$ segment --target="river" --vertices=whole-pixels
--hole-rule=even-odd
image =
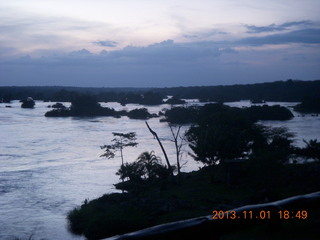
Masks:
[[[0,240],[10,240],[17,238],[26,239],[33,234],[33,239],[62,239],[67,240],[84,238],[72,234],[68,231],[66,217],[67,213],[86,199],[94,199],[106,193],[115,192],[114,184],[120,180],[115,174],[120,165],[121,161],[119,157],[110,160],[99,157],[103,152],[99,146],[109,143],[113,139],[112,132],[137,132],[138,147],[125,148],[124,155],[125,161],[134,161],[141,152],[154,150],[164,160],[158,144],[146,127],[144,121],[130,119],[123,117],[119,119],[111,117],[77,118],[44,118],[44,113],[49,110],[47,106],[54,103],[48,103],[37,101],[34,109],[21,109],[19,101],[14,101],[10,104],[0,104]],[[294,112],[295,117],[288,121],[266,121],[261,123],[273,126],[285,126],[291,131],[297,134],[295,144],[303,146],[302,139],[320,139],[320,116],[307,115],[303,117]],[[165,122],[160,122],[158,117],[148,120],[150,125],[162,139],[170,159],[176,159],[170,130]],[[183,171],[195,170],[202,166],[191,159],[186,152],[190,150],[186,146],[183,158],[185,164]],[[130,110],[141,106],[130,104],[124,107],[117,103],[104,103],[103,106],[113,107],[117,110],[122,109]],[[169,108],[169,105],[147,107],[151,113],[157,113],[163,108]],[[250,105],[249,100],[227,104],[240,107]],[[281,105],[289,106],[293,103],[281,103]],[[71,103],[65,103],[68,107]]]

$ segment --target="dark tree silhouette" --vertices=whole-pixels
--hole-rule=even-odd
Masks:
[[[207,165],[214,165],[219,163],[224,160],[229,159],[246,157],[247,153],[250,151],[252,141],[256,131],[255,125],[251,122],[236,112],[231,111],[221,113],[207,117],[206,119],[202,118],[198,125],[191,126],[186,135],[190,147],[195,154],[191,154],[197,162],[199,161]]]
[[[182,148],[186,143],[186,141],[185,136],[181,136],[180,131],[182,126],[180,125],[176,127],[176,132],[174,128],[170,123],[169,126],[169,127],[171,131],[173,138],[172,142],[174,142],[176,151],[177,168],[178,174],[179,176],[181,172],[181,160],[182,152],[181,154]]]
[[[312,158],[317,160],[320,161],[320,141],[319,143],[317,139],[312,139],[308,141],[304,140],[303,140],[306,145],[306,147],[304,148],[300,148],[296,150],[297,154],[308,158]]]
[[[174,174],[173,176],[173,169],[171,165],[165,150],[156,132],[152,130],[148,123],[146,122],[148,121],[145,122],[148,128],[151,133],[157,140],[160,146],[165,157],[166,161],[171,177],[173,178]]]
[[[34,108],[35,104],[35,101],[30,97],[28,97],[28,98],[22,101],[21,108]]]
[[[112,140],[113,144],[101,146],[101,149],[105,149],[105,153],[101,155],[101,157],[105,157],[109,159],[115,157],[115,153],[118,151],[120,151],[121,161],[122,159],[122,165],[124,164],[123,153],[123,149],[126,147],[133,147],[137,145],[138,143],[135,142],[136,138],[136,132],[122,133],[113,132],[112,134],[116,137]]]
[[[164,179],[169,176],[168,168],[162,165],[160,157],[155,155],[154,151],[148,152],[147,151],[140,154],[135,162],[130,163],[126,163],[122,165],[116,174],[122,179],[128,178],[131,182],[140,182],[144,179],[145,180],[152,181],[156,179]]]
[[[136,141],[136,132],[122,133],[113,132],[112,135],[116,137],[112,140],[113,144],[101,146],[101,149],[105,149],[105,153],[101,155],[101,157],[105,157],[109,159],[115,157],[115,153],[120,150],[120,154],[122,162],[121,167],[124,166],[123,149],[126,147],[133,147],[137,145],[138,143],[134,142]],[[123,181],[124,181],[123,177],[122,180]]]

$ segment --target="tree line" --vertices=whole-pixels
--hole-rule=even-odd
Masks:
[[[308,81],[290,80],[284,81],[280,81],[264,83],[222,86],[205,86],[183,87],[161,88],[91,88],[69,87],[0,87],[0,101],[7,102],[11,100],[19,100],[31,97],[36,100],[69,102],[78,94],[89,94],[95,96],[99,102],[119,102],[125,104],[129,103],[152,104],[161,104],[163,97],[170,95],[178,98],[191,99],[199,99],[203,101],[228,102],[246,99],[257,101],[263,100],[270,101],[301,102],[305,97],[317,98],[320,91],[320,80]]]

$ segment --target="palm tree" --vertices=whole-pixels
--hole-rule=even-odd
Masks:
[[[145,151],[138,156],[137,161],[140,165],[141,164],[145,166],[145,168],[147,176],[148,179],[152,179],[156,177],[157,175],[156,170],[161,163],[161,159],[159,157],[155,155],[154,151],[149,152]]]

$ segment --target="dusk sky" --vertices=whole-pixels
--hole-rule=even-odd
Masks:
[[[320,79],[320,0],[165,0],[6,0],[0,0],[0,86],[53,86],[112,87],[162,87],[185,86],[220,85],[256,83],[290,79],[313,80]]]

